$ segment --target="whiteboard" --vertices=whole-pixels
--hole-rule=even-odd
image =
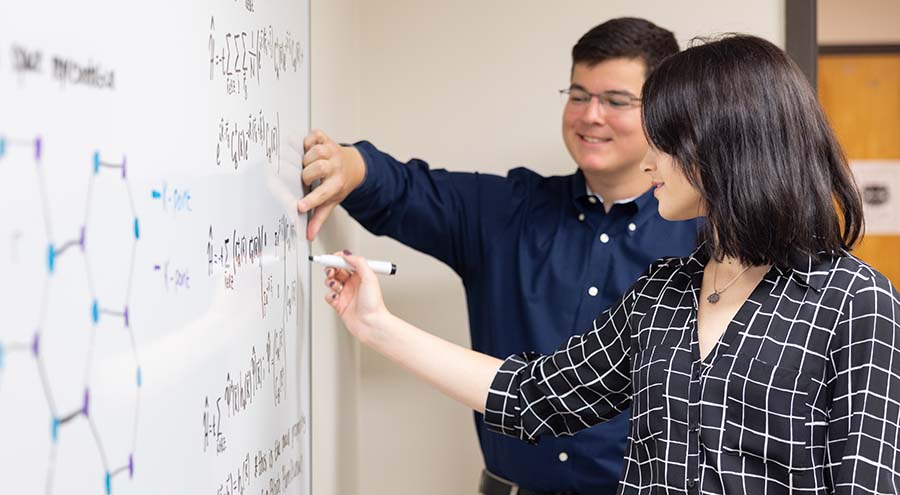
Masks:
[[[309,129],[309,2],[289,0],[226,0],[126,2],[108,0],[0,2],[0,368],[0,481],[4,494],[310,494],[310,390],[309,245],[305,240],[306,218],[297,215],[294,203],[302,195],[298,155],[287,143]]]

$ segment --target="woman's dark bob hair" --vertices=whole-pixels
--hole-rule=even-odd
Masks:
[[[862,203],[845,158],[804,75],[782,50],[766,40],[746,35],[728,35],[668,57],[650,74],[642,89],[642,110],[646,135],[654,147],[671,156],[700,193],[708,213],[702,236],[712,258],[736,257],[746,264],[788,267],[793,255],[811,255],[816,261],[852,248],[863,231]]]

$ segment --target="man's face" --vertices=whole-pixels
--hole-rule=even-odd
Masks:
[[[642,128],[640,107],[612,108],[593,96],[587,104],[574,104],[571,100],[565,105],[562,128],[564,141],[569,152],[580,169],[587,174],[606,174],[613,175],[627,171],[632,166],[636,172],[648,148]],[[593,94],[608,92],[613,92],[640,97],[642,86],[645,79],[645,65],[640,59],[611,59],[595,65],[575,64],[571,76],[571,88],[578,88]]]

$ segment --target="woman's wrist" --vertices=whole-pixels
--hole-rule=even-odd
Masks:
[[[382,307],[380,310],[369,314],[362,318],[361,321],[365,326],[367,331],[360,334],[360,342],[365,345],[375,348],[377,348],[379,343],[383,342],[390,333],[390,329],[397,326],[392,324],[397,319],[388,311],[386,307]]]

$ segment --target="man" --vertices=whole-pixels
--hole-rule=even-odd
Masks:
[[[579,169],[569,176],[543,177],[525,168],[512,169],[506,177],[431,169],[421,159],[402,164],[365,141],[343,148],[317,130],[305,138],[302,180],[308,185],[319,179],[322,183],[297,205],[301,214],[317,208],[310,220],[307,235],[312,240],[332,209],[339,203],[358,221],[374,234],[387,235],[448,264],[461,277],[466,290],[472,345],[476,350],[502,358],[526,348],[548,354],[573,335],[588,330],[594,318],[613,303],[654,260],[665,255],[688,255],[695,247],[696,225],[692,222],[666,222],[659,216],[649,177],[638,166],[649,148],[642,127],[639,95],[646,76],[663,58],[679,50],[672,33],[642,19],[623,18],[608,21],[587,32],[572,49],[573,62],[562,126],[564,143]],[[563,493],[570,494],[611,494],[617,489],[628,432],[628,413],[570,438],[544,439],[536,447],[486,430],[479,415],[476,424],[486,467],[481,482],[481,493],[488,495]]]

